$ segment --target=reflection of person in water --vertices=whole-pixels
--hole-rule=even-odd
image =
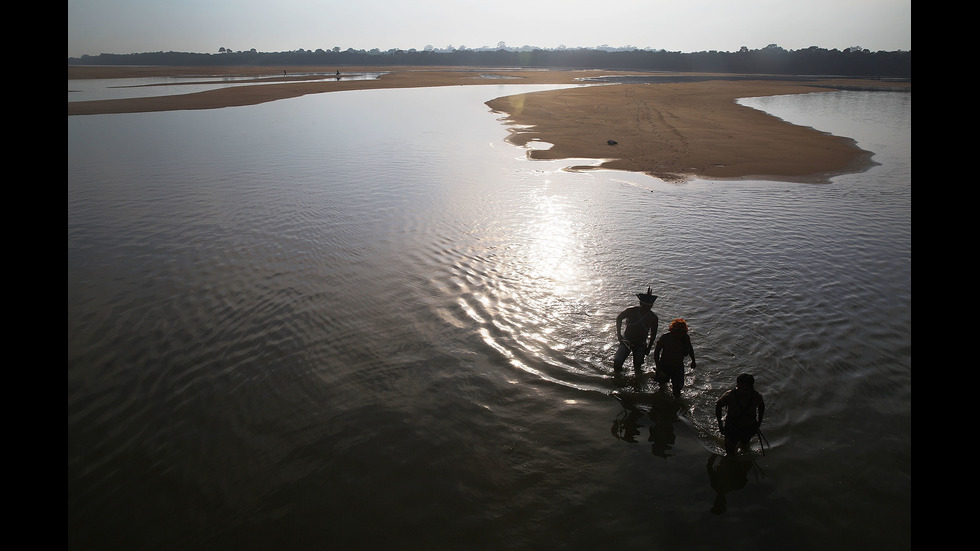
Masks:
[[[630,443],[637,443],[636,437],[639,433],[639,422],[642,415],[642,411],[631,407],[627,408],[626,406],[613,422],[611,433],[617,438]]]
[[[656,367],[655,381],[661,384],[661,389],[665,388],[666,383],[670,381],[675,398],[680,397],[684,382],[684,356],[691,356],[690,368],[696,370],[696,362],[693,348],[688,331],[686,320],[679,318],[672,321],[668,331],[657,342],[654,352],[654,360]]]
[[[748,452],[750,439],[757,434],[762,423],[765,407],[763,398],[754,388],[754,377],[749,374],[740,374],[736,380],[736,388],[725,392],[716,403],[716,414],[720,432],[724,435],[726,454],[731,455],[736,454],[739,448]],[[723,420],[723,408],[727,408],[727,414]]]
[[[640,373],[645,356],[650,352],[656,337],[659,322],[659,318],[652,310],[652,306],[657,297],[651,293],[652,289],[648,288],[646,294],[636,294],[641,305],[628,308],[618,315],[616,322],[616,328],[618,340],[620,344],[614,359],[614,369],[619,372],[628,356],[633,354],[633,362],[636,373]],[[625,321],[625,332],[622,330]],[[649,335],[649,344],[646,340]]]
[[[734,460],[727,457],[721,457],[719,462],[719,455],[712,454],[706,466],[711,486],[717,492],[711,512],[719,515],[725,512],[727,507],[727,493],[744,488],[747,482],[748,471],[752,466],[751,462]]]
[[[673,454],[669,453],[672,449],[676,441],[673,425],[677,418],[679,407],[678,402],[658,394],[653,397],[650,415],[652,423],[649,429],[649,436],[648,441],[651,445],[651,453],[665,459]]]

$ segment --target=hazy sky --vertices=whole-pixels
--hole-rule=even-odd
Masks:
[[[276,51],[330,49],[423,49],[428,45],[476,48],[505,42],[507,46],[568,47],[629,46],[687,52],[709,50],[736,51],[743,45],[755,50],[774,43],[791,50],[813,46],[842,49],[857,45],[872,50],[911,50],[911,0],[481,0],[68,0],[68,56],[165,51],[216,53],[220,47],[238,50]]]

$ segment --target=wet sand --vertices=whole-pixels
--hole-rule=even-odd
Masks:
[[[554,144],[550,149],[535,149],[528,154],[537,159],[600,159],[602,168],[641,172],[669,181],[680,181],[694,177],[710,179],[768,179],[788,181],[825,182],[832,175],[860,171],[872,166],[871,154],[856,147],[853,140],[786,123],[759,111],[736,104],[737,98],[828,91],[840,86],[911,86],[874,81],[830,80],[798,82],[760,79],[756,80],[716,80],[662,84],[622,84],[582,87],[502,97],[486,103],[513,124],[509,141],[521,146],[533,140]],[[158,76],[252,76],[265,85],[231,87],[184,95],[68,103],[68,115],[76,115],[204,109],[251,105],[305,95],[343,90],[469,85],[511,82],[518,84],[574,84],[582,78],[629,72],[452,68],[339,68],[343,74],[385,72],[376,80],[323,80],[309,73],[333,73],[336,68],[286,67],[286,76],[272,68],[154,67],[69,67],[68,78],[124,78]]]

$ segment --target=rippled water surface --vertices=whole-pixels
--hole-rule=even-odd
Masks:
[[[201,111],[68,118],[68,501],[70,546],[95,548],[492,549],[508,548],[803,549],[910,548],[911,190],[911,95],[841,91],[743,101],[782,118],[857,139],[879,165],[821,186],[753,181],[674,184],[618,172],[566,173],[564,164],[526,160],[524,150],[505,144],[506,126],[482,102],[531,87],[487,86],[329,93],[249,107]],[[683,315],[691,325],[699,362],[679,403],[663,398],[648,378],[612,373],[616,314],[652,285],[662,323]],[[768,406],[764,431],[772,447],[736,462],[719,459],[713,403],[743,370],[754,373]]]

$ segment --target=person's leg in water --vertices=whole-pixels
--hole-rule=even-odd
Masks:
[[[671,384],[673,392],[674,398],[678,398],[681,396],[681,392],[684,386],[684,376],[683,365],[679,370],[671,374]]]
[[[738,455],[738,452],[747,453],[751,453],[751,447],[750,440],[756,434],[746,429],[740,430],[732,428],[726,430],[724,434],[725,438],[724,440],[726,455],[733,456]]]
[[[748,433],[744,433],[739,440],[738,446],[742,453],[751,453],[751,439],[754,435],[754,433],[746,435]]]
[[[726,456],[733,456],[737,455],[738,444],[738,440],[730,431],[726,430],[724,437],[724,445],[726,453]]]
[[[633,352],[633,358],[635,374],[639,376],[642,372],[642,367],[644,362],[645,356],[645,346],[642,344],[632,344]]]
[[[619,347],[616,353],[614,360],[614,370],[618,372],[622,369],[626,359],[632,351],[630,347],[624,342],[620,342]]]
[[[658,383],[660,392],[667,392],[667,386],[670,381],[669,372],[665,367],[661,366],[656,366],[654,376],[654,381]]]

